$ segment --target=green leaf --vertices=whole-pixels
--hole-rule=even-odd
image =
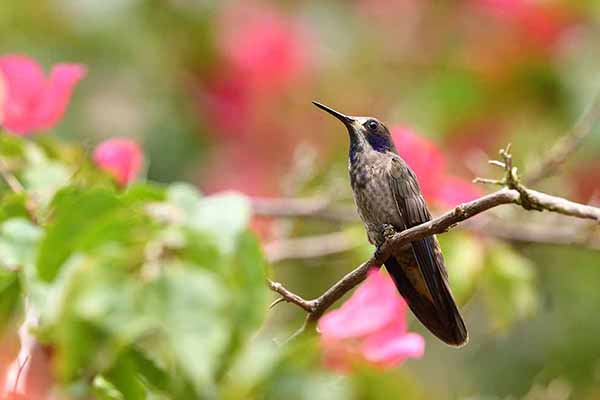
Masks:
[[[229,245],[233,246],[238,235],[247,228],[251,214],[251,209],[250,204],[247,198],[241,195],[233,193],[225,193],[204,198],[192,215],[189,222],[190,226],[200,230],[204,230],[212,232],[222,240],[225,246],[229,251]]]
[[[168,202],[181,210],[184,215],[184,224],[196,231],[203,232],[218,238],[217,244],[224,253],[231,253],[235,246],[238,235],[247,228],[251,214],[250,202],[244,196],[234,193],[225,193],[202,198],[195,189],[188,185],[178,184],[171,186],[168,191]]]
[[[77,317],[93,324],[109,334],[113,341],[117,342],[120,346],[129,344],[140,338],[145,333],[158,326],[159,322],[150,315],[144,313],[144,306],[145,298],[143,290],[143,283],[128,274],[127,260],[120,260],[113,257],[109,257],[103,260],[95,262],[77,277],[75,293],[70,297],[69,308]]]
[[[142,246],[152,234],[153,228],[149,218],[140,210],[127,206],[117,197],[115,193],[105,189],[91,189],[86,191],[72,188],[68,188],[58,193],[53,203],[54,211],[54,220],[48,227],[44,238],[41,243],[37,263],[39,276],[46,281],[51,281],[56,275],[61,266],[72,253],[78,250],[83,251],[89,251],[110,244],[117,244],[134,247],[138,244]]]
[[[47,161],[28,165],[24,170],[23,175],[23,183],[28,192],[33,195],[38,203],[45,205],[49,203],[51,199],[58,190],[68,184],[72,173],[66,166],[59,162],[55,161]]]
[[[126,191],[123,193],[122,198],[125,203],[132,204],[144,203],[153,202],[160,202],[166,200],[166,193],[164,188],[156,185],[136,183],[128,187]]]
[[[82,234],[91,229],[97,223],[97,219],[105,215],[119,207],[120,203],[116,196],[107,190],[95,189],[85,191],[74,188],[68,188],[58,193],[52,205],[55,209],[54,222],[48,226],[45,236],[41,243],[37,263],[39,276],[46,281],[51,281],[56,275],[60,267],[68,257],[78,246]]]
[[[15,271],[8,271],[0,268],[0,331],[5,327],[8,322],[12,320],[18,308],[20,301],[21,290],[17,272]]]
[[[237,250],[235,257],[229,265],[229,278],[236,296],[236,312],[234,316],[237,320],[235,324],[237,340],[243,341],[251,335],[262,323],[266,315],[269,298],[269,292],[265,284],[266,278],[266,262],[258,242],[252,233],[246,232],[239,237]]]
[[[438,236],[443,252],[448,271],[450,284],[453,292],[457,299],[463,303],[471,296],[475,289],[479,277],[485,266],[485,253],[483,244],[476,238],[466,233],[457,231]]]
[[[32,263],[35,259],[35,254],[38,241],[42,234],[41,229],[30,223],[27,219],[16,218],[5,221],[0,227],[0,265],[9,269],[16,269],[21,267],[25,267],[28,263]]]
[[[28,211],[26,207],[26,198],[24,193],[8,192],[4,194],[0,203],[0,223],[8,219],[13,218],[20,217],[28,219],[29,217]]]
[[[507,245],[497,244],[488,252],[488,266],[484,272],[485,297],[486,303],[491,311],[490,315],[495,328],[505,329],[514,321],[529,316],[537,309],[538,301],[535,286],[535,271],[531,262],[527,259],[515,252]]]
[[[125,400],[126,398],[123,393],[119,391],[117,387],[103,376],[98,374],[94,379],[92,385],[95,398],[102,400]]]
[[[115,362],[110,370],[106,372],[105,376],[123,396],[123,399],[130,400],[143,400],[147,398],[145,388],[141,381],[136,369],[136,365],[134,361],[129,358],[127,354],[124,354]]]
[[[82,374],[88,376],[114,366],[116,359],[123,349],[158,325],[158,321],[150,319],[145,312],[145,298],[141,290],[142,283],[133,276],[129,276],[127,253],[125,249],[114,256],[115,248],[110,251],[99,256],[75,256],[70,258],[53,282],[48,285],[44,293],[43,301],[36,301],[36,307],[40,311],[41,321],[39,331],[42,338],[54,344],[57,350],[57,363],[60,376],[67,381],[75,379]]]
[[[140,350],[133,349],[129,351],[128,356],[135,365],[136,370],[143,382],[151,393],[158,395],[163,394],[168,395],[167,399],[180,400],[184,400],[196,397],[194,388],[179,374],[177,370],[168,370],[158,365],[155,360],[150,358]],[[150,346],[154,352],[156,352],[156,348]]]
[[[314,338],[300,338],[279,349],[279,362],[273,367],[268,369],[268,373],[255,389],[252,398],[269,399],[309,400],[314,399],[329,399],[334,400],[353,399],[350,379],[341,379],[332,373],[322,369],[316,340]],[[246,398],[242,396],[237,398]]]
[[[260,384],[271,375],[279,362],[280,352],[271,340],[263,339],[260,338],[248,344],[238,355],[227,372],[224,380],[220,386],[220,398],[225,399],[235,399],[252,398],[251,394],[256,388]]]
[[[351,377],[352,388],[355,396],[359,399],[427,399],[424,388],[420,386],[420,383],[401,369],[393,369],[385,372],[378,369],[365,367],[357,371]]]
[[[0,131],[0,155],[7,157],[21,157],[24,153],[24,143],[23,139],[17,136],[13,135]]]
[[[146,292],[147,312],[152,312],[161,323],[162,331],[165,336],[177,364],[188,378],[192,381],[199,392],[208,393],[214,391],[215,374],[221,358],[226,350],[229,335],[232,328],[228,308],[230,296],[216,274],[187,265],[180,264],[162,265],[163,274],[153,282]]]

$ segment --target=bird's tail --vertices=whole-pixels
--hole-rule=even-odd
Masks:
[[[433,265],[429,265],[424,268],[420,268],[412,248],[390,257],[385,263],[386,269],[391,276],[397,288],[406,301],[412,311],[421,322],[436,336],[447,344],[458,346],[464,345],[468,340],[467,330],[454,300],[447,281],[447,277],[441,253],[434,255],[430,260]],[[432,236],[433,243],[427,245],[439,246]]]

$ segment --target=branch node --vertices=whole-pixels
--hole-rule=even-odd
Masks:
[[[503,171],[506,167],[506,166],[503,162],[496,160],[488,160],[488,163],[492,165],[497,166],[503,169]]]
[[[454,210],[455,215],[459,218],[462,218],[466,216],[466,208],[464,204],[459,204]]]

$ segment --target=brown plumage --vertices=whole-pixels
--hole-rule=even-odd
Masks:
[[[392,228],[396,231],[401,231],[428,221],[431,217],[418,184],[415,174],[398,154],[387,128],[380,122],[373,118],[347,116],[319,103],[314,103],[320,108],[335,116],[347,127],[350,137],[349,170],[351,183],[358,212],[365,225],[369,241],[379,248],[385,240],[386,230]],[[448,284],[448,279],[441,250],[436,238],[431,236],[393,250],[393,256],[386,260],[385,265],[400,292],[417,318],[436,336],[450,345],[464,345],[468,339],[468,333],[457,307]]]

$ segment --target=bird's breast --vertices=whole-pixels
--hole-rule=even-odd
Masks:
[[[369,237],[377,244],[384,241],[379,232],[383,224],[389,224],[398,227],[403,225],[398,210],[386,171],[386,164],[377,160],[372,160],[371,162],[361,161],[350,164],[349,168],[350,178],[356,205],[360,216],[366,226],[369,233]]]

